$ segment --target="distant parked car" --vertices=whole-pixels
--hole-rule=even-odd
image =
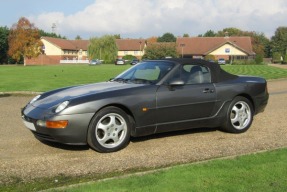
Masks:
[[[116,65],[124,65],[125,64],[125,60],[123,59],[116,59],[115,64]]]
[[[133,65],[137,64],[139,61],[139,59],[133,59],[130,64]]]
[[[220,58],[219,60],[218,58],[218,64],[226,64],[226,62],[224,58]]]
[[[97,59],[93,59],[95,60],[92,60],[88,63],[91,65],[97,65],[102,63],[101,60]]]

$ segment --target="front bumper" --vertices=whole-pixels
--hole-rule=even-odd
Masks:
[[[94,114],[92,113],[64,115],[45,116],[45,110],[37,108],[30,105],[21,110],[22,115],[22,119],[25,126],[32,131],[32,132],[37,139],[49,141],[62,143],[66,144],[83,145],[87,144],[87,133],[89,124]],[[48,128],[38,125],[37,120],[48,121],[46,120],[53,121],[67,120],[68,124],[66,128],[61,128],[57,129],[53,128]]]

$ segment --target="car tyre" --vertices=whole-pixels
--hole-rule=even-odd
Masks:
[[[99,152],[105,153],[110,152],[114,152],[126,147],[130,140],[131,124],[129,120],[129,116],[121,109],[116,107],[106,107],[97,112],[90,123],[88,132],[87,141],[90,147]]]
[[[221,128],[225,131],[232,133],[242,133],[248,130],[250,127],[252,123],[254,114],[253,109],[252,103],[248,99],[244,97],[239,96],[234,98],[230,104],[230,105],[227,112],[227,117],[226,121]]]

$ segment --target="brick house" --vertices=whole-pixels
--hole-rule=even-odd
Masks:
[[[118,47],[118,58],[121,58],[125,56],[126,55],[130,55],[134,56],[139,59],[141,59],[145,52],[144,51],[147,45],[145,39],[116,39],[116,43]]]
[[[177,50],[179,54],[183,57],[198,58],[203,58],[208,55],[213,55],[217,61],[219,58],[223,58],[226,60],[246,60],[252,58],[254,58],[255,54],[253,51],[250,37],[178,37],[177,40]]]
[[[26,59],[26,65],[53,64],[59,64],[61,59],[62,60],[87,60],[87,50],[89,42],[89,40],[69,40],[57,38],[47,37],[42,37],[41,40],[44,46],[43,47],[43,52],[45,53],[36,58]]]

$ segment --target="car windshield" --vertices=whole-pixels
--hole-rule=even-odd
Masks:
[[[111,80],[125,83],[146,84],[155,84],[161,80],[174,66],[174,63],[164,62],[148,61],[150,62],[143,62],[138,64],[124,72],[119,75],[113,79]]]

